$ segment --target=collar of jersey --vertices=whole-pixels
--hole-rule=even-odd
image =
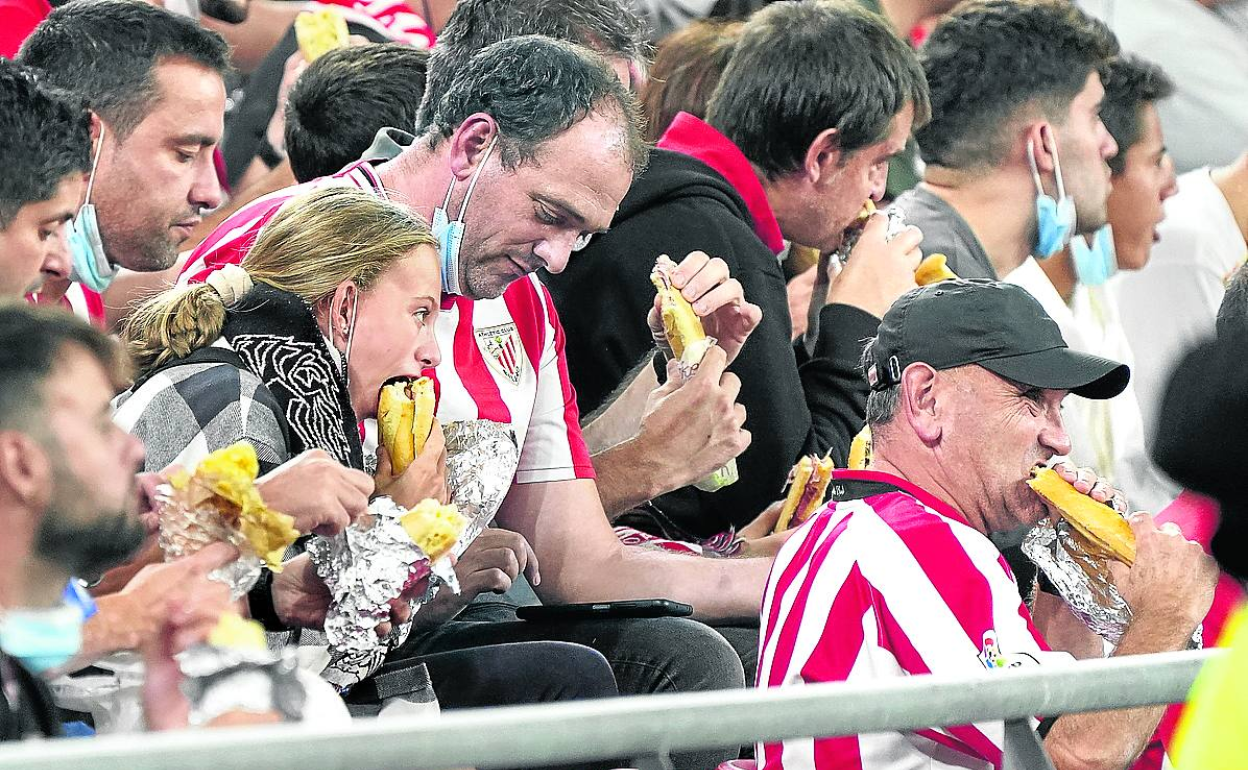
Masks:
[[[901,477],[880,471],[862,470],[838,470],[833,471],[833,480],[858,481],[870,481],[888,484],[909,495],[942,516],[969,526],[966,517],[946,502]]]

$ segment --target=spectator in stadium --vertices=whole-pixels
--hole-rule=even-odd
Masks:
[[[654,376],[650,361],[655,348],[653,327],[645,322],[656,295],[648,277],[658,254],[682,255],[697,249],[722,259],[750,302],[760,305],[763,319],[730,369],[741,381],[740,397],[753,443],[737,460],[741,482],[711,494],[688,487],[650,502],[648,497],[607,510],[619,522],[658,536],[694,541],[747,525],[776,499],[794,462],[805,453],[830,454],[843,467],[852,437],[861,429],[866,391],[857,370],[861,339],[871,336],[890,303],[913,284],[921,235],[913,228],[887,243],[882,215],[869,224],[825,306],[813,356],[794,355],[784,278],[776,256],[788,240],[827,251],[835,250],[866,199],[880,199],[888,159],[902,148],[914,122],[922,123],[927,113],[926,87],[916,57],[879,16],[851,5],[805,0],[772,4],[746,22],[731,59],[708,106],[706,121],[684,113],[675,119],[615,216],[610,232],[596,237],[562,274],[545,276],[568,331],[569,372],[584,410],[595,410],[638,375]]]
[[[1071,659],[1041,638],[1017,592],[1012,575],[986,534],[1029,526],[1056,515],[1026,484],[1031,469],[1071,450],[1059,408],[1068,392],[1103,399],[1121,391],[1130,376],[1125,365],[1070,349],[1039,303],[1020,287],[998,282],[956,281],[915,289],[892,306],[863,355],[872,390],[867,409],[875,450],[868,470],[835,472],[836,500],[802,528],[777,557],[764,599],[759,686],[790,687],[813,681],[860,681],[930,673],[949,676],[1020,666],[1060,664]],[[1139,549],[1134,565],[1115,581],[1133,614],[1114,656],[1185,649],[1211,603],[1217,568],[1198,544],[1185,540],[1172,525],[1157,526],[1148,513],[1128,517]],[[770,744],[758,747],[759,767],[872,767],[885,760],[941,768],[1000,765],[1004,741],[1004,725],[995,723]],[[1119,712],[1060,716],[1049,728],[1044,745],[1056,768],[1128,768],[1158,725],[1161,706]],[[1062,474],[1081,491],[1126,510],[1115,490],[1068,466]],[[794,638],[816,640],[794,646]]]
[[[66,232],[81,200],[90,159],[89,119],[86,111],[37,84],[34,71],[0,58],[0,134],[6,138],[0,146],[0,168],[5,169],[0,186],[0,297],[16,297],[39,290],[46,278],[68,280],[71,265]]]
[[[222,199],[211,154],[221,134],[225,107],[224,74],[228,67],[228,51],[220,37],[201,28],[196,22],[149,4],[124,0],[77,0],[55,10],[23,45],[19,61],[40,71],[42,81],[82,98],[92,112],[91,133],[99,157],[88,197],[97,215],[75,224],[85,235],[72,241],[79,298],[70,302],[88,303],[98,321],[104,316],[100,296],[118,267],[139,271],[161,271],[173,265],[179,245],[199,221],[202,211],[219,205]]]
[[[1121,57],[1107,63],[1100,69],[1105,91],[1100,116],[1119,150],[1110,161],[1112,188],[1107,202],[1108,222],[1095,236],[1076,235],[1070,246],[1045,261],[1028,262],[1007,280],[1017,280],[1039,298],[1071,347],[1120,360],[1138,370],[1108,279],[1118,269],[1133,271],[1146,267],[1164,215],[1163,203],[1176,192],[1173,165],[1167,153],[1156,106],[1174,90],[1169,78],[1155,65],[1134,57]],[[1119,396],[1104,403],[1078,398],[1068,400],[1065,421],[1077,451],[1073,461],[1100,469],[1110,482],[1128,491],[1135,506],[1159,512],[1182,491],[1153,466],[1148,456],[1143,421],[1134,383]]]
[[[1158,416],[1171,372],[1188,350],[1212,334],[1230,277],[1248,259],[1248,152],[1222,168],[1201,168],[1178,176],[1176,194],[1165,202],[1165,218],[1157,228],[1157,239],[1146,268],[1120,276],[1109,286],[1118,303],[1123,327],[1135,357],[1134,378],[1146,436],[1151,440],[1160,434]]]
[[[348,47],[329,52],[308,66],[291,89],[286,107],[285,146],[296,181],[303,182],[336,173],[361,158],[371,145],[378,130],[387,126],[410,132],[415,129],[417,114],[424,90],[429,52],[409,46],[390,43]]]
[[[647,141],[658,141],[679,113],[686,112],[698,118],[705,118],[707,104],[730,57],[743,28],[743,21],[705,20],[695,22],[664,39],[647,74],[647,81],[641,92],[641,105],[646,118]]]
[[[1119,50],[1111,32],[1064,0],[1019,3],[1002,0],[974,0],[964,3],[936,26],[920,54],[931,93],[932,120],[915,132],[925,167],[924,182],[896,201],[908,221],[924,230],[924,253],[945,253],[954,273],[965,278],[1005,278],[1032,256],[1045,259],[1058,251],[1077,232],[1089,235],[1105,224],[1109,179],[1107,161],[1117,150],[1098,115],[1104,91],[1098,69]]]
[[[601,59],[581,48],[539,37],[521,37],[489,45],[455,73],[445,93],[422,108],[422,135],[396,158],[380,165],[360,164],[313,186],[350,184],[374,191],[385,189],[421,214],[449,212],[450,226],[441,231],[444,274],[449,272],[439,332],[458,341],[435,373],[441,387],[439,419],[487,418],[512,425],[522,449],[513,487],[497,517],[501,530],[490,529],[462,556],[459,569],[492,577],[480,591],[508,589],[531,547],[542,565],[541,598],[549,603],[664,596],[692,603],[703,617],[750,617],[757,602],[766,562],[680,558],[621,546],[603,516],[564,363],[562,329],[542,285],[526,274],[542,265],[558,271],[584,234],[603,230],[645,156],[632,99]],[[700,623],[681,618],[576,623],[443,623],[431,632],[413,635],[403,654],[420,654],[525,639],[556,639],[591,643],[614,663],[622,692],[731,687],[744,683],[740,662],[722,637]],[[705,291],[726,287],[712,296],[709,324],[724,348],[711,351],[703,386],[705,397],[731,411],[731,395],[718,370],[740,347],[756,320],[720,262],[709,262],[699,274]],[[256,230],[289,200],[289,191],[239,212],[198,250],[184,277],[191,281],[243,256]],[[456,615],[476,590],[423,609],[416,622],[433,626]],[[685,767],[706,767],[725,757],[724,752],[703,752]],[[534,78],[564,82],[565,88],[534,91],[523,86]],[[504,355],[503,345],[525,352],[517,357]],[[439,62],[435,55],[430,62],[432,80]]]
[[[0,741],[60,734],[60,716],[42,679],[44,673],[65,668],[99,632],[100,623],[129,624],[133,650],[149,640],[141,628],[150,623],[167,633],[172,604],[162,601],[153,607],[125,604],[130,613],[111,600],[83,624],[91,602],[80,589],[67,588],[72,577],[92,578],[129,557],[143,542],[145,532],[137,511],[144,496],[134,474],[142,463],[142,442],[118,429],[109,418],[109,400],[128,373],[115,343],[90,326],[61,311],[9,302],[0,305],[0,509],[5,535],[0,541],[0,670],[6,696],[0,699]],[[178,563],[163,566],[180,570],[182,592],[176,602],[185,613],[177,628],[184,643],[204,639],[228,602],[228,589],[206,581],[206,573],[237,556],[233,548],[220,543]]]

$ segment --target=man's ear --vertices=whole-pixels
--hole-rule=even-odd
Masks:
[[[828,128],[818,134],[808,148],[802,169],[811,185],[828,184],[842,167],[843,154],[840,147],[838,130],[834,128]]]
[[[1023,127],[1022,146],[1025,160],[1029,145],[1033,150],[1037,168],[1042,177],[1054,173],[1056,163],[1054,158],[1055,148],[1057,141],[1056,132],[1050,123],[1042,121],[1027,124]],[[1061,152],[1059,147],[1055,152]]]
[[[936,444],[941,438],[942,430],[936,384],[938,373],[930,366],[923,363],[915,363],[908,366],[902,374],[899,406],[905,418],[914,432],[926,445]]]
[[[14,430],[0,431],[0,487],[7,488],[8,493],[31,508],[41,510],[46,504],[51,492],[53,479],[51,462],[44,448],[28,435]]]
[[[499,135],[498,127],[494,118],[484,113],[475,113],[467,118],[450,137],[450,161],[452,171],[459,181],[466,181],[484,157],[485,150]]]

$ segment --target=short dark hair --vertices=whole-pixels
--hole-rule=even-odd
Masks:
[[[770,178],[797,170],[818,133],[836,127],[840,149],[847,154],[885,139],[895,117],[908,104],[914,104],[916,126],[925,122],[929,110],[927,90],[916,56],[881,17],[848,0],[795,0],[774,3],[756,13],[747,23],[707,108],[707,122],[734,142],[748,158]]]
[[[23,44],[18,60],[43,72],[48,83],[80,96],[90,108],[108,122],[118,139],[124,139],[151,111],[159,99],[154,69],[166,59],[185,59],[225,76],[229,69],[227,44],[219,35],[201,27],[198,22],[147,3],[130,0],[76,0],[54,10]]]
[[[733,52],[744,26],[740,20],[707,19],[694,22],[665,38],[660,45],[641,95],[642,106],[647,120],[647,138],[655,142],[661,137],[678,113],[687,112],[702,119],[705,115],[708,103]]]
[[[52,199],[63,180],[72,175],[84,173],[89,169],[91,146],[89,114],[82,105],[37,83],[34,71],[8,60],[0,59],[0,162],[0,229],[7,228],[25,205]]]
[[[320,57],[301,74],[289,92],[286,110],[285,145],[294,175],[300,182],[335,173],[356,160],[368,149],[378,130],[390,126],[414,133],[419,108],[425,89],[428,52],[405,44],[388,43],[336,49]]]
[[[1118,153],[1108,161],[1114,175],[1121,174],[1125,167],[1127,151],[1139,141],[1142,130],[1142,113],[1144,105],[1157,102],[1172,95],[1175,89],[1174,83],[1159,66],[1138,57],[1124,56],[1111,60],[1100,69],[1105,92],[1100,118],[1118,146]]]
[[[432,148],[451,135],[471,115],[482,112],[493,117],[499,128],[498,148],[503,165],[509,168],[534,160],[541,144],[565,131],[591,114],[617,113],[626,130],[625,155],[635,173],[644,167],[648,156],[636,102],[599,55],[583,47],[540,36],[531,35],[512,38],[490,45],[470,58],[466,65],[454,73],[445,91],[424,101],[418,121]]]
[[[647,31],[641,18],[622,0],[460,0],[439,35],[430,60],[427,92],[436,98],[448,88],[451,77],[464,67],[473,55],[487,46],[510,38],[528,35],[539,35],[584,46],[607,56],[642,62],[648,55]]]
[[[1217,312],[1216,328],[1218,337],[1236,337],[1248,334],[1248,264],[1235,269],[1227,283],[1224,297]]]
[[[46,422],[41,415],[45,383],[66,346],[76,346],[86,351],[101,364],[116,386],[126,374],[125,361],[115,340],[60,307],[30,305],[21,301],[2,301],[0,305],[0,430],[16,430],[29,431]]]
[[[942,19],[927,39],[920,54],[931,95],[932,120],[915,135],[925,163],[956,169],[993,167],[1001,161],[1008,149],[1005,139],[1011,119],[1023,108],[1038,108],[1050,121],[1063,121],[1075,96],[1084,88],[1088,77],[1119,51],[1116,39],[1105,24],[1083,13],[1069,0],[968,0]]]

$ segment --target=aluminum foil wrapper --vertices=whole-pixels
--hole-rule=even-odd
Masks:
[[[1068,523],[1060,521],[1056,524],[1046,520],[1032,529],[1024,538],[1021,549],[1039,568],[1054,586],[1071,611],[1092,631],[1116,647],[1132,619],[1131,610],[1111,580],[1106,560],[1089,554],[1076,538]],[[1199,649],[1203,642],[1202,628],[1198,626],[1192,637],[1192,646]]]
[[[185,678],[181,687],[190,702],[190,725],[201,725],[229,710],[238,709],[255,712],[278,711],[288,722],[301,719],[306,696],[305,688],[298,678],[295,650],[287,650],[280,653],[265,649],[227,648],[201,644],[191,648],[179,656],[178,661]]]
[[[226,524],[218,510],[212,505],[193,505],[184,491],[177,490],[167,483],[157,487],[155,499],[159,521],[159,543],[168,561],[192,555],[212,543],[227,542],[239,548],[240,558],[211,572],[208,577],[230,586],[232,600],[238,600],[255,585],[261,574],[262,561],[241,531]]]
[[[431,564],[427,556],[410,538],[400,520],[409,511],[387,497],[379,497],[369,505],[369,515],[361,517],[336,536],[312,538],[307,547],[318,573],[331,593],[331,604],[323,627],[332,652],[369,653],[384,645],[376,633],[377,626],[390,618],[390,603],[420,579],[432,574],[427,595],[414,603],[417,609],[433,597],[440,585],[446,585],[458,594],[459,589],[450,558],[446,556]]]
[[[452,551],[458,557],[493,520],[515,477],[519,459],[519,450],[515,434],[508,424],[485,420],[466,420],[443,423],[447,454],[447,483],[451,501],[469,522]]]
[[[898,205],[894,204],[884,211],[887,218],[886,241],[890,241],[906,227],[905,212]],[[841,245],[836,252],[836,256],[843,264],[848,258],[850,253],[861,236],[862,228],[854,227],[845,234]]]

